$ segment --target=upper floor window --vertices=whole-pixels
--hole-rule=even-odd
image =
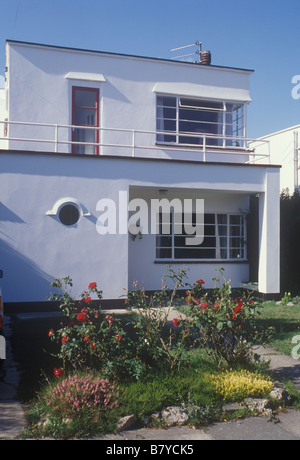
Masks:
[[[245,146],[241,138],[245,137],[245,104],[220,101],[205,101],[205,100],[173,96],[157,96],[157,142],[179,144],[203,145],[205,136],[205,142],[207,146],[240,147]]]
[[[87,154],[99,154],[99,147],[94,144],[99,143],[99,130],[94,128],[99,126],[99,89],[79,87],[73,87],[72,98],[72,125],[80,126],[80,128],[73,128],[72,137],[72,142],[77,142],[72,145],[72,153]]]

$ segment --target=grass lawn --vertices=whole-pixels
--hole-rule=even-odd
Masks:
[[[295,303],[293,306],[281,304],[272,301],[264,303],[263,307],[261,310],[258,321],[266,327],[270,327],[274,328],[274,334],[268,345],[284,354],[291,355],[293,347],[296,345],[292,343],[292,338],[297,335],[300,335],[300,303]]]

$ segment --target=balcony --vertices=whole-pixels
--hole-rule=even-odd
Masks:
[[[116,128],[109,128],[85,126],[13,121],[0,121],[0,150],[7,150],[47,152],[62,154],[113,156],[178,159],[191,161],[236,163],[247,164],[262,163],[266,164],[270,163],[270,141],[260,139],[256,140],[243,137],[184,132],[174,141],[170,139],[175,137],[173,131],[152,131]]]

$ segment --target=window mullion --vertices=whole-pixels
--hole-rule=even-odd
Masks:
[[[180,98],[178,97],[176,97],[176,143],[179,144],[179,102]]]
[[[231,215],[227,214],[227,259],[230,259],[230,216]]]
[[[222,143],[223,147],[226,147],[226,138],[225,140],[226,132],[226,104],[227,103],[223,102],[223,106],[222,123],[222,137],[223,135]]]

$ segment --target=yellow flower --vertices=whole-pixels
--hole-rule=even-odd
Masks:
[[[271,391],[273,387],[273,384],[271,380],[264,378],[258,375],[245,370],[239,371],[234,371],[230,370],[219,374],[211,376],[211,381],[215,387],[216,392],[221,396],[224,401],[239,400],[245,399],[247,397],[259,397],[265,395]]]

